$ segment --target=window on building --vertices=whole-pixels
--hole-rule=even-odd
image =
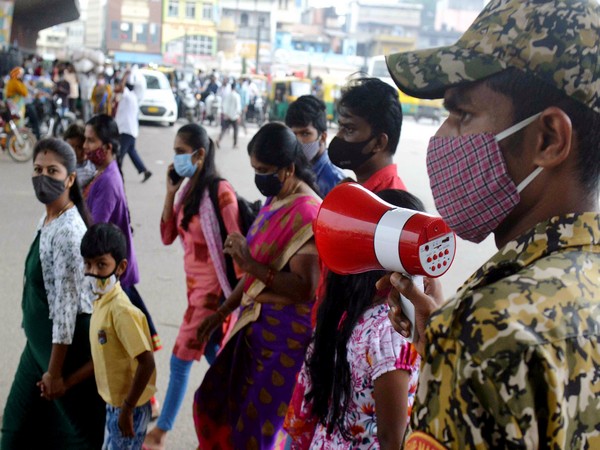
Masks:
[[[248,14],[246,13],[242,13],[240,17],[240,26],[248,26]]]
[[[203,19],[210,20],[214,19],[213,18],[213,5],[210,3],[203,3],[203,10],[202,15]]]
[[[196,4],[195,0],[187,0],[186,3],[186,18],[190,19],[194,19],[196,14]]]
[[[213,38],[208,36],[196,35],[187,36],[186,49],[187,53],[197,55],[212,55],[213,51]]]
[[[150,23],[149,26],[150,43],[153,44],[158,44],[160,41],[160,27],[159,25],[155,23]]]
[[[168,5],[168,11],[167,13],[169,17],[178,17],[179,15],[179,0],[169,0]]]
[[[111,24],[111,39],[116,41],[119,40],[120,34],[120,22],[118,21],[112,21]]]
[[[136,24],[135,26],[136,40],[137,43],[147,43],[148,39],[148,25],[146,24]]]
[[[133,27],[131,23],[125,22],[121,22],[120,25],[120,32],[119,39],[123,42],[132,42],[133,32]]]

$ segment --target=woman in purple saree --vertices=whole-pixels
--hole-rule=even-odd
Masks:
[[[246,237],[236,233],[227,236],[224,252],[231,255],[246,274],[221,308],[203,322],[198,331],[198,339],[204,339],[235,309],[240,306],[239,317],[227,343],[207,373],[194,398],[194,417],[200,449],[273,449],[284,439],[283,422],[298,372],[302,364],[311,334],[310,313],[319,276],[319,262],[313,238],[312,225],[320,204],[312,173],[293,133],[282,124],[272,123],[262,127],[250,143],[248,148],[257,186],[267,200]]]

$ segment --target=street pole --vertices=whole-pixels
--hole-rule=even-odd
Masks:
[[[187,30],[186,30],[184,35],[183,50],[183,69],[185,70],[187,66],[187,38],[188,38],[187,34]]]
[[[260,20],[257,25],[256,46],[256,60],[255,71],[257,75],[259,72],[259,61],[260,43],[261,35],[260,24]]]

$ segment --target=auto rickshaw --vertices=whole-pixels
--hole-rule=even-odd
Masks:
[[[325,103],[326,109],[327,121],[334,124],[337,120],[337,104],[341,95],[342,88],[347,84],[348,80],[340,78],[322,78],[322,96],[321,100]]]
[[[312,90],[312,83],[310,79],[294,77],[286,77],[273,79],[269,91],[268,108],[268,112],[267,116],[269,121],[284,121],[289,105],[299,97],[303,95],[310,95]]]
[[[419,122],[419,120],[426,118],[437,124],[441,122],[445,110],[443,106],[443,102],[441,99],[431,100],[421,99],[418,104],[417,110],[414,116],[415,122]]]

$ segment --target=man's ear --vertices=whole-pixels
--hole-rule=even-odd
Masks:
[[[321,133],[320,139],[319,139],[321,144],[324,146],[326,146],[327,142],[327,131],[325,131]]]
[[[376,142],[374,147],[372,148],[372,152],[375,153],[384,151],[387,149],[389,141],[388,135],[385,133],[380,133],[376,138]]]
[[[546,168],[552,168],[564,163],[571,153],[574,145],[574,135],[571,121],[568,115],[561,109],[557,107],[549,107],[544,110],[536,122],[538,125],[538,133],[535,139],[535,152],[533,161],[535,165]]]
[[[128,263],[127,259],[123,259],[117,266],[115,273],[118,279],[119,278],[125,273],[128,265]]]

